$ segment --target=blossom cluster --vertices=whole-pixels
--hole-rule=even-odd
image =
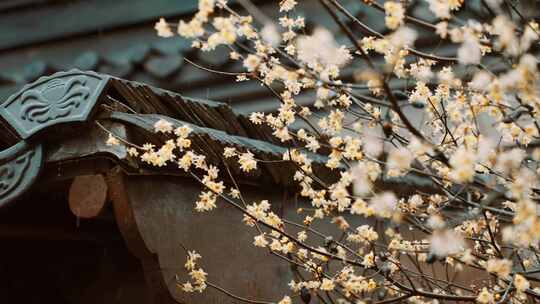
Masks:
[[[206,163],[205,158],[190,148],[190,127],[174,130],[170,122],[158,121],[155,126],[157,134],[175,135],[158,148],[148,144],[140,148],[130,148],[131,155],[150,165],[160,167],[176,163],[186,172],[198,172],[203,190],[194,207],[199,211],[215,210],[219,198],[236,205],[243,213],[243,221],[249,229],[254,229],[253,245],[269,252],[303,271],[304,275],[290,282],[290,292],[278,302],[282,304],[292,303],[296,296],[316,295],[337,303],[365,303],[383,295],[384,300],[407,300],[411,303],[438,303],[442,301],[490,303],[527,303],[540,300],[540,289],[534,285],[540,242],[540,152],[538,44],[540,37],[538,23],[519,12],[525,7],[514,2],[482,1],[480,10],[460,0],[421,0],[435,24],[423,20],[421,15],[413,15],[409,1],[362,1],[366,9],[384,15],[385,34],[364,23],[337,0],[321,0],[322,7],[335,22],[348,43],[339,43],[335,32],[321,26],[308,29],[306,17],[299,13],[303,4],[293,0],[280,0],[277,22],[258,22],[250,15],[242,16],[224,1],[200,0],[198,13],[188,21],[180,21],[177,32],[203,53],[224,47],[238,69],[236,81],[255,81],[268,88],[279,103],[277,110],[271,113],[252,112],[249,118],[253,124],[267,126],[288,151],[274,161],[293,166],[292,182],[298,186],[296,195],[307,203],[296,211],[303,219],[296,224],[279,215],[268,199],[247,204],[238,185],[231,186],[229,194],[220,175],[224,165]],[[262,169],[255,153],[226,146],[223,151],[223,164],[234,163],[244,175]],[[436,271],[425,273],[428,265],[442,264],[456,274],[473,270],[484,274],[482,281],[453,283]],[[450,55],[416,48],[420,35],[426,35],[453,50]],[[344,236],[339,240],[313,228],[319,222],[327,222]],[[155,27],[161,37],[174,36],[170,25],[161,18]],[[336,178],[329,181],[318,175],[321,165]],[[194,288],[202,285],[204,276],[196,274]],[[112,145],[124,144],[111,135],[107,143]],[[298,101],[306,96],[313,101],[308,105]]]

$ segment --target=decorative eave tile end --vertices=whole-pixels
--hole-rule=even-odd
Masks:
[[[53,125],[72,122],[78,122],[87,120],[109,80],[109,76],[87,71],[71,70],[66,72],[59,72],[47,77],[42,77],[32,83],[27,85],[0,105],[0,115],[16,132],[22,139],[27,139],[42,130]]]
[[[34,182],[40,173],[43,161],[43,152],[42,145],[31,146],[22,141],[16,145],[4,151],[0,152],[0,208],[14,200],[31,187]]]

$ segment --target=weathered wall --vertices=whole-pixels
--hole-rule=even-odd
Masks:
[[[209,281],[237,295],[247,298],[272,301],[280,300],[289,290],[287,283],[294,277],[287,263],[277,257],[270,255],[266,249],[257,248],[252,245],[253,237],[258,234],[256,229],[247,227],[242,221],[242,214],[225,202],[219,201],[217,210],[207,213],[199,213],[194,210],[194,204],[202,187],[189,179],[179,179],[148,177],[131,177],[126,184],[139,229],[146,244],[150,250],[158,253],[165,280],[169,285],[170,292],[179,300],[186,303],[234,303],[231,299],[216,291],[209,288],[206,293],[189,295],[176,288],[174,276],[178,274],[184,282],[188,277],[183,267],[186,255],[180,243],[192,250],[196,250],[203,256],[202,266],[209,274]],[[270,199],[276,213],[290,220],[302,222],[296,211],[302,204],[296,203],[292,197],[284,201],[284,190],[270,187],[241,187],[248,203],[263,199]],[[324,224],[314,224],[313,228],[322,231],[336,231],[326,220]],[[350,224],[359,225],[365,219],[358,218]],[[292,229],[288,231],[299,231]]]
[[[210,288],[203,294],[186,294],[175,286],[175,275],[179,275],[183,283],[188,277],[183,267],[187,255],[180,244],[203,255],[202,266],[209,274],[209,281],[239,296],[257,300],[277,301],[290,292],[287,283],[293,278],[293,274],[286,262],[269,254],[266,249],[257,248],[252,245],[253,237],[259,233],[253,228],[249,228],[241,222],[242,214],[222,200],[215,211],[207,213],[199,213],[194,210],[194,204],[201,189],[200,185],[187,178],[154,177],[132,177],[127,180],[126,186],[139,230],[148,248],[159,256],[159,261],[171,294],[182,303],[237,303],[229,297]],[[298,215],[296,210],[307,205],[286,196],[282,188],[267,186],[263,187],[241,186],[248,203],[263,199],[269,199],[276,213],[289,220],[301,222],[304,217]],[[452,272],[448,273],[448,277],[454,277],[457,283],[479,283],[487,278],[484,273],[473,271],[466,271],[454,276]],[[446,278],[447,267],[438,262],[432,265],[423,265],[422,272],[442,279]],[[341,233],[334,225],[327,220],[315,223],[311,227],[324,233]],[[353,228],[368,222],[365,218],[358,216],[352,217],[346,217]],[[403,225],[400,230],[404,237],[418,239],[423,237],[417,235],[413,237],[407,226]],[[323,245],[322,239],[310,235],[308,243],[316,247]],[[416,270],[409,258],[405,254],[401,260],[406,269]],[[382,239],[385,226],[380,222],[377,226]],[[299,230],[287,226],[288,232],[295,233]],[[338,267],[340,263],[334,261],[333,266]],[[339,239],[340,235],[333,235],[334,239]]]

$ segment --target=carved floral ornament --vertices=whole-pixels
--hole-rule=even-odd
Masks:
[[[43,149],[41,143],[30,143],[30,139],[38,133],[43,133],[51,126],[73,122],[86,121],[90,116],[102,91],[106,87],[109,77],[91,72],[84,72],[76,70],[66,72],[57,73],[49,77],[44,77],[27,86],[0,105],[0,116],[19,136],[22,140],[17,144],[4,151],[0,151],[0,207],[4,206],[29,189],[38,176],[42,166],[43,158]]]

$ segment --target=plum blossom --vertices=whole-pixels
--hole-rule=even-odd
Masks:
[[[384,3],[384,7],[386,14],[385,20],[386,26],[390,29],[396,29],[402,24],[403,24],[405,16],[405,10],[401,4],[402,3],[392,1],[388,1]]]
[[[449,256],[454,255],[464,250],[465,245],[464,240],[458,233],[452,230],[441,230],[439,231],[434,231],[430,239],[430,252],[438,257],[445,257]]]
[[[312,35],[308,36],[304,35],[297,38],[296,46],[299,60],[310,66],[315,67],[319,65],[328,66],[343,66],[352,58],[347,48],[338,45],[334,39],[334,34],[328,30],[322,27],[317,27],[314,31]]]
[[[154,129],[156,133],[158,132],[165,133],[169,133],[173,131],[173,124],[163,119],[159,119],[154,125]]]
[[[261,31],[261,36],[265,42],[269,44],[274,47],[278,46],[280,42],[281,38],[280,34],[276,25],[272,23],[268,23],[266,24],[265,24]]]
[[[155,25],[155,27],[154,27],[157,32],[158,36],[162,37],[167,38],[174,36],[174,34],[171,29],[171,28],[164,18],[160,18],[160,19]]]
[[[391,217],[392,213],[396,211],[397,203],[397,198],[393,192],[383,192],[378,194],[371,198],[370,202],[370,206],[373,210],[376,215],[383,217]]]
[[[280,8],[280,12],[287,12],[292,10],[297,5],[297,1],[295,0],[281,0],[280,5],[279,3]]]
[[[479,64],[481,60],[482,56],[480,45],[477,39],[468,34],[464,37],[464,41],[458,50],[457,56],[460,63],[465,65],[470,64]]]

